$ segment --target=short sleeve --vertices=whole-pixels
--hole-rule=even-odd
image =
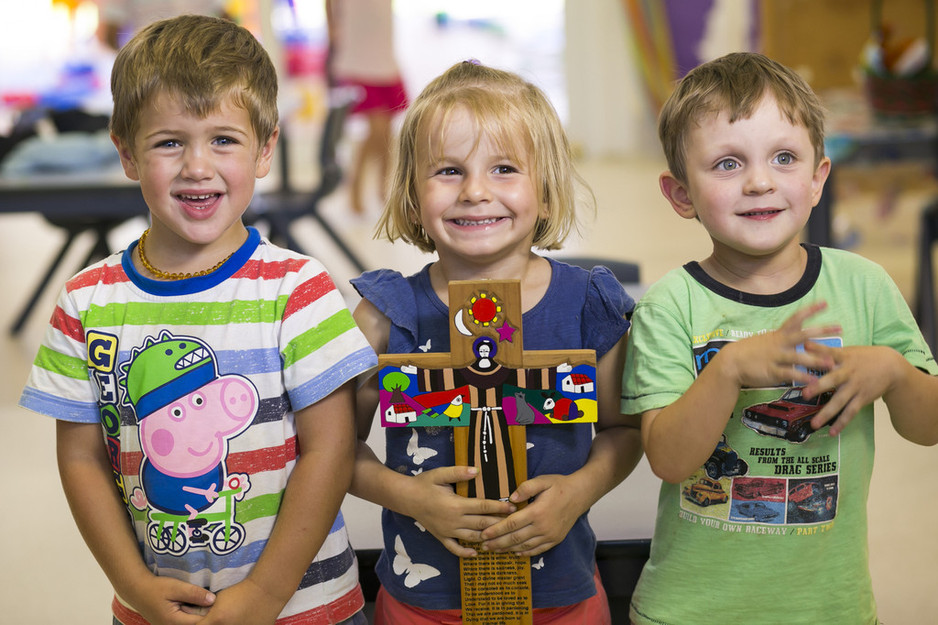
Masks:
[[[89,380],[87,346],[81,321],[81,316],[67,290],[64,286],[60,292],[55,310],[19,401],[19,405],[35,412],[67,421],[86,423],[99,423],[101,415],[94,387]]]
[[[692,342],[687,329],[689,323],[673,314],[681,309],[671,300],[670,293],[662,293],[661,285],[654,285],[636,306],[633,316],[623,375],[621,411],[625,414],[637,414],[669,405],[679,398],[694,381],[695,375],[689,349]]]
[[[283,288],[288,294],[278,336],[282,363],[282,382],[294,410],[298,410],[321,400],[349,381],[377,366],[377,356],[364,335],[356,324],[343,298],[325,269],[318,261],[307,259],[300,270],[295,273],[295,280],[283,281]]]
[[[362,297],[372,304],[391,321],[392,325],[409,335],[413,346],[417,344],[418,322],[412,311],[418,310],[412,286],[402,274],[396,271],[387,269],[380,269],[363,273],[360,277],[352,279],[350,283]]]
[[[601,266],[597,266],[590,270],[584,310],[585,320],[583,327],[583,344],[593,346],[599,359],[615,345],[629,329],[631,316],[635,303],[608,268]]]
[[[874,302],[873,317],[874,322],[872,344],[877,345],[887,345],[895,349],[914,366],[932,375],[938,374],[938,365],[913,316],[904,298],[898,288],[885,270],[877,265],[879,284],[873,289],[877,296],[869,298]]]

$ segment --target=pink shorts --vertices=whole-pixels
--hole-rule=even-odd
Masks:
[[[360,94],[357,102],[349,112],[354,113],[366,113],[374,111],[382,111],[393,112],[403,110],[409,104],[404,84],[399,78],[395,82],[380,84],[365,83],[353,80],[344,80],[339,83],[343,86],[355,86]]]
[[[597,569],[594,575],[594,580],[597,592],[591,597],[577,604],[553,608],[537,608],[533,610],[533,621],[535,625],[560,625],[588,623],[592,625],[611,625],[611,616],[606,595]],[[374,625],[462,625],[461,610],[427,610],[399,602],[381,587],[378,592],[375,606]]]

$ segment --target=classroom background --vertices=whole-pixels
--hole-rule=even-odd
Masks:
[[[411,96],[451,63],[470,58],[523,74],[548,92],[578,152],[580,170],[597,197],[596,215],[584,215],[582,232],[554,256],[587,256],[638,263],[641,281],[629,286],[636,296],[670,269],[709,253],[709,241],[699,224],[679,219],[658,192],[657,176],[665,167],[653,127],[656,111],[675,78],[701,61],[735,50],[760,50],[800,71],[824,97],[830,111],[828,151],[835,161],[824,242],[853,250],[885,266],[914,308],[934,294],[920,278],[936,228],[927,218],[935,197],[935,79],[925,70],[925,103],[903,96],[911,109],[887,112],[872,98],[867,70],[882,58],[877,51],[897,54],[934,35],[934,3],[915,0],[519,0],[460,3],[437,0],[399,0],[394,3],[396,54]],[[197,2],[162,0],[0,0],[0,142],[28,129],[31,139],[0,153],[0,313],[3,374],[0,378],[0,603],[4,623],[41,624],[66,621],[76,625],[109,623],[111,589],[76,531],[59,485],[55,462],[53,422],[15,406],[61,283],[99,249],[121,250],[146,227],[142,216],[67,212],[80,185],[126,186],[100,129],[76,136],[47,113],[80,109],[84,120],[107,118],[107,63],[133,28],[156,17],[183,12],[223,13],[252,29],[270,51],[281,73],[281,113],[285,139],[275,172],[260,185],[253,221],[264,233],[284,237],[324,262],[353,308],[357,298],[347,281],[363,268],[391,267],[409,275],[434,257],[371,237],[381,205],[375,198],[362,215],[349,212],[343,177],[324,187],[324,163],[345,167],[366,129],[356,117],[337,118],[339,134],[329,143],[324,128],[336,103],[322,76],[327,40],[322,0],[220,0]],[[905,443],[890,427],[882,402],[876,403],[877,453],[869,505],[871,571],[882,622],[895,625],[931,622],[938,613],[936,532],[938,451]],[[635,473],[594,508],[590,517],[601,541],[648,539],[652,534],[658,483],[644,460]],[[342,507],[356,549],[379,547],[379,508],[350,496]],[[871,37],[884,25],[900,52],[870,45]],[[778,585],[765,591],[786,593],[785,575],[811,576],[810,561],[799,571],[779,571]],[[48,197],[63,210],[39,208]],[[935,324],[934,308],[919,322]],[[712,580],[711,591],[733,580]],[[324,141],[336,150],[323,159]]]

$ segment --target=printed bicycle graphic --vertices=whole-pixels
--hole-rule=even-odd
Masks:
[[[245,489],[239,476],[233,474],[228,480],[229,488],[218,493],[218,499],[225,499],[225,510],[216,512],[200,512],[191,519],[187,516],[158,511],[152,508],[149,515],[150,521],[147,528],[147,539],[154,552],[161,554],[167,553],[178,556],[187,552],[189,548],[207,545],[215,555],[224,555],[230,553],[239,547],[244,541],[245,533],[243,525],[234,521],[233,500],[240,499]]]

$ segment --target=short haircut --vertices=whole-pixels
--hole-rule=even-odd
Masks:
[[[537,222],[533,244],[540,249],[558,249],[570,232],[577,229],[576,207],[578,190],[585,190],[591,207],[594,197],[576,171],[571,148],[557,113],[541,90],[515,73],[484,66],[475,61],[464,61],[454,65],[432,81],[408,107],[396,145],[386,207],[376,227],[376,234],[392,241],[399,239],[415,245],[424,252],[433,252],[436,246],[421,226],[417,189],[418,161],[418,140],[429,141],[429,130],[437,127],[445,135],[449,118],[455,110],[465,110],[473,117],[482,136],[488,137],[511,157],[525,157],[538,187],[538,199],[546,206],[548,217]]]
[[[692,124],[697,124],[704,116],[726,112],[731,123],[749,117],[767,94],[774,97],[781,111],[791,123],[806,128],[815,151],[815,165],[824,157],[824,108],[819,99],[804,79],[787,67],[761,54],[741,52],[729,54],[696,67],[683,78],[665,103],[659,116],[658,133],[671,174],[681,182],[686,183],[686,140]]]
[[[162,93],[180,98],[189,113],[202,117],[214,112],[229,98],[248,112],[257,139],[263,145],[272,135],[278,123],[276,71],[267,53],[251,32],[227,19],[200,15],[183,15],[149,24],[137,33],[118,53],[112,69],[111,84],[114,106],[110,124],[110,131],[124,143],[133,145],[139,122],[139,115],[155,95]]]

